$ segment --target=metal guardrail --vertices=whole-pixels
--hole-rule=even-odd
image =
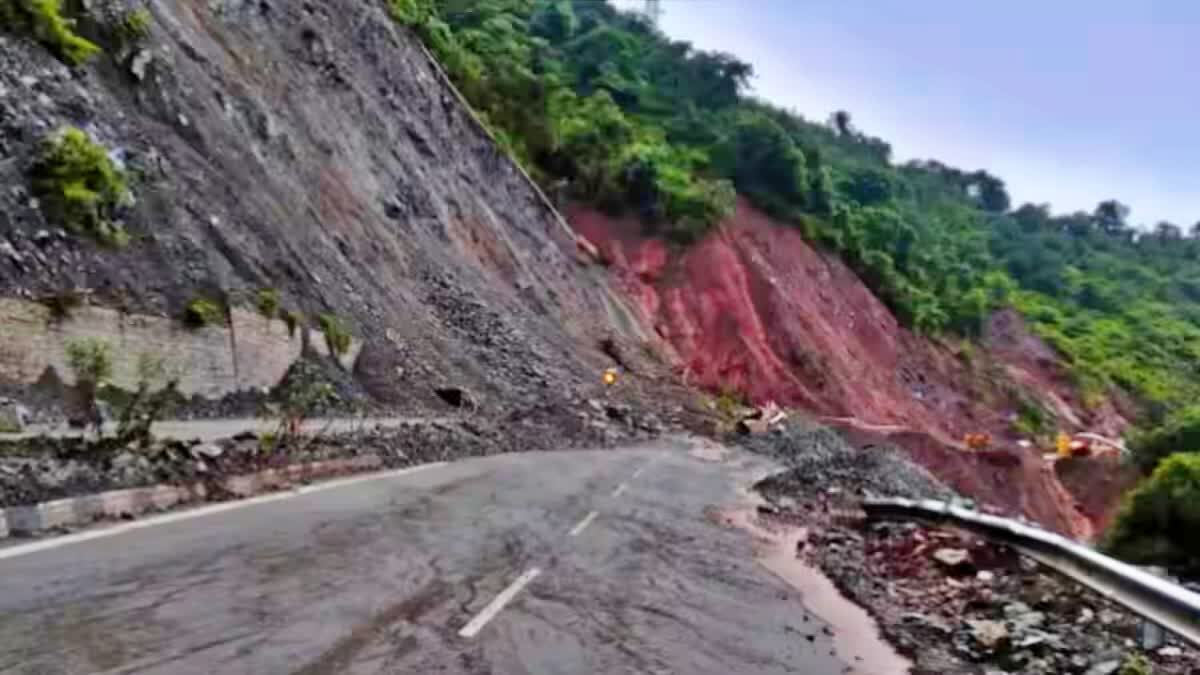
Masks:
[[[941,501],[890,498],[863,500],[862,507],[870,520],[918,520],[952,524],[970,530],[991,540],[1009,545],[1031,558],[1088,587],[1180,637],[1196,647],[1200,647],[1200,595],[1136,567],[1119,561],[1055,533],[1013,520],[978,512]]]

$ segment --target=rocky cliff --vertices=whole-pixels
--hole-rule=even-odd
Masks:
[[[447,382],[502,403],[531,402],[591,380],[608,360],[597,347],[603,339],[642,341],[640,325],[598,271],[575,262],[573,235],[461,104],[415,38],[391,21],[378,3],[341,0],[314,3],[178,0],[149,2],[149,33],[136,44],[110,48],[82,67],[69,68],[26,36],[0,35],[0,241],[0,296],[44,302],[76,289],[94,305],[131,317],[177,319],[192,298],[212,298],[235,309],[252,311],[256,292],[277,289],[283,309],[303,314],[310,325],[324,312],[345,322],[361,350],[352,366],[360,382],[381,401],[417,406],[437,404],[432,389]],[[30,171],[44,138],[67,125],[82,129],[127,171],[133,199],[114,214],[131,241],[119,250],[67,232],[31,189]],[[10,383],[28,354],[0,354],[0,378]],[[11,344],[37,344],[44,326],[33,326]],[[194,389],[220,395],[224,384],[199,382]],[[136,320],[118,331],[140,329]]]

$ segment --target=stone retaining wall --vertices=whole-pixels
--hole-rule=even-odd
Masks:
[[[290,336],[283,320],[269,320],[254,311],[233,308],[228,324],[193,329],[184,326],[180,321],[167,317],[125,314],[105,307],[86,306],[73,309],[68,317],[56,320],[49,309],[40,303],[0,297],[0,380],[18,384],[33,384],[50,367],[66,384],[73,384],[73,375],[67,366],[66,347],[73,339],[94,338],[109,343],[114,358],[112,384],[128,390],[137,387],[137,365],[142,355],[161,359],[170,370],[180,374],[180,389],[183,394],[217,398],[234,391],[274,386],[303,351],[302,334]],[[341,358],[343,365],[351,368],[362,344],[354,340],[348,354]],[[325,351],[324,337],[318,332],[309,332],[313,348]]]

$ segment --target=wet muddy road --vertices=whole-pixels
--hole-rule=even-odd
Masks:
[[[876,672],[845,645],[861,645],[864,655],[878,647],[867,626],[861,635],[835,640],[830,625],[804,606],[802,595],[755,559],[756,539],[720,514],[745,498],[744,486],[771,469],[763,460],[739,453],[702,453],[681,440],[619,451],[554,453],[487,457],[318,491],[0,559],[0,673],[804,673],[812,675]]]

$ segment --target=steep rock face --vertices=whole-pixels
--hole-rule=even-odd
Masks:
[[[644,310],[657,333],[674,348],[677,367],[685,379],[714,391],[732,387],[759,403],[770,400],[807,410],[849,431],[860,444],[887,440],[907,450],[911,456],[959,491],[1079,536],[1090,537],[1094,529],[1040,455],[1045,449],[1019,447],[1011,422],[1018,405],[1014,392],[1020,391],[1052,409],[1062,408],[1077,425],[1092,424],[1095,416],[1068,399],[1065,377],[1051,351],[1045,361],[1024,352],[1041,343],[1023,329],[1018,317],[1003,314],[989,322],[983,349],[937,342],[909,333],[841,260],[812,248],[795,229],[780,225],[742,200],[734,216],[702,241],[680,253],[644,233],[642,225],[631,219],[614,219],[585,208],[571,208],[568,218],[579,233],[596,245],[626,292]],[[960,441],[967,432],[991,432],[996,446],[985,452],[969,453]],[[1122,421],[1102,416],[1106,429]]]
[[[433,399],[430,386],[449,381],[509,400],[534,400],[552,388],[576,384],[605,361],[594,345],[604,335],[636,340],[644,337],[637,319],[608,288],[602,275],[573,261],[573,236],[472,119],[433,67],[415,37],[389,20],[379,3],[344,0],[274,3],[241,1],[155,0],[149,40],[137,51],[112,54],[70,71],[29,39],[0,35],[0,250],[0,296],[39,297],[73,287],[89,289],[94,302],[137,314],[178,316],[187,300],[200,295],[229,297],[231,304],[250,304],[257,288],[278,288],[285,306],[312,316],[327,311],[341,316],[364,345],[356,367],[361,380],[384,401],[419,403]],[[68,123],[84,129],[133,171],[136,205],[119,214],[134,240],[121,251],[106,250],[83,238],[52,236],[60,224],[47,219],[29,192],[28,170],[41,137]]]

